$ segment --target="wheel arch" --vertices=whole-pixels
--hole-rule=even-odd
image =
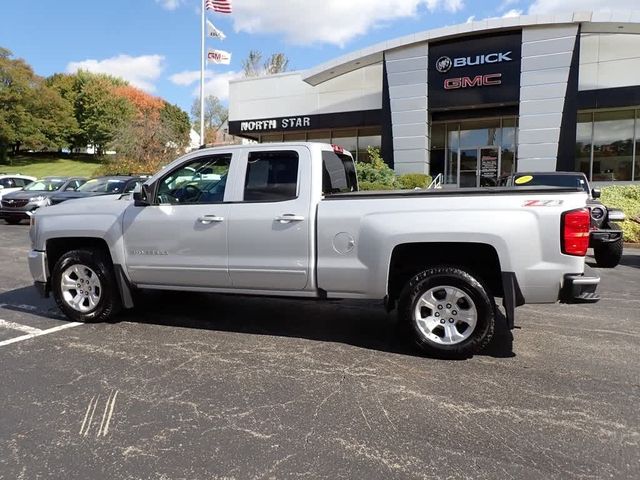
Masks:
[[[106,240],[98,237],[86,237],[78,236],[76,237],[60,237],[47,239],[45,245],[48,272],[53,272],[55,265],[64,254],[72,250],[87,249],[91,249],[98,250],[105,254],[113,269],[118,288],[124,308],[130,308],[134,307],[131,290],[131,286],[122,266],[114,260],[114,256]],[[47,285],[46,290],[50,291],[50,285]]]
[[[412,242],[395,245],[391,253],[387,281],[387,294],[389,303],[393,304],[397,300],[402,289],[406,282],[419,272],[431,267],[442,265],[455,266],[468,271],[486,284],[493,296],[502,296],[504,292],[501,265],[498,253],[492,245],[484,243],[472,242]]]

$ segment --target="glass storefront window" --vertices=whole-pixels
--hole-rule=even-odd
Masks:
[[[360,136],[358,139],[358,161],[366,162],[370,161],[370,159],[367,151],[368,147],[372,147],[381,148],[381,136],[379,133],[378,135]]]
[[[432,149],[444,149],[446,145],[445,146],[446,132],[446,125],[442,124],[436,124],[431,126],[431,136],[430,140]]]
[[[592,177],[594,181],[632,181],[632,176],[634,125],[634,110],[623,111],[594,113],[593,142],[593,166]]]
[[[485,120],[480,120],[460,122],[460,148],[472,147],[489,146],[497,145],[499,141],[498,135],[500,130],[500,118],[495,119]]]
[[[640,147],[640,130],[638,126],[640,110],[627,110],[584,112],[578,114],[577,122],[575,159],[575,169],[584,173],[593,181],[623,181],[640,180],[640,160],[637,155]]]
[[[284,136],[284,141],[286,142],[301,141],[306,141],[306,133],[304,132],[295,132],[293,133],[285,133]]]
[[[350,152],[357,162],[358,145],[357,130],[355,129],[351,129],[349,130],[333,130],[332,143],[338,145],[342,147],[346,150]]]
[[[640,180],[640,110],[637,110],[637,114],[635,124],[635,154],[634,175],[634,180]]]
[[[261,143],[265,143],[282,142],[283,140],[283,134],[265,134],[261,136]]]
[[[515,170],[515,153],[517,144],[516,140],[517,130],[517,120],[514,116],[513,118],[502,118],[501,140],[500,143],[501,147],[500,176],[512,174]]]
[[[328,130],[324,131],[311,131],[307,132],[307,137],[308,141],[312,142],[325,143],[331,143],[331,131]]]
[[[591,167],[591,149],[592,129],[593,125],[592,120],[593,115],[589,113],[578,115],[576,137],[575,164],[575,171],[579,171],[585,173],[589,179],[591,175],[590,165]]]

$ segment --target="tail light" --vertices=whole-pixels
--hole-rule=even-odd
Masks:
[[[587,207],[562,213],[561,228],[561,241],[562,253],[575,256],[585,256],[589,245],[590,219],[590,213]]]

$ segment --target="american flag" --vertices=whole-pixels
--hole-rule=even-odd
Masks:
[[[205,0],[205,6],[207,10],[212,10],[217,13],[232,14],[232,9],[231,0]]]

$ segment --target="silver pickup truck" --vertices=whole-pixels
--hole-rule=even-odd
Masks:
[[[334,145],[308,143],[288,143],[234,146],[204,149],[183,156],[155,175],[129,198],[99,197],[78,200],[38,210],[32,218],[29,266],[37,287],[45,296],[52,292],[59,307],[72,321],[106,321],[121,309],[133,307],[136,288],[328,299],[383,299],[388,310],[395,309],[419,346],[428,353],[443,356],[467,356],[485,347],[493,336],[496,319],[496,298],[501,298],[509,326],[513,327],[515,307],[526,303],[597,302],[595,291],[600,278],[584,275],[590,221],[585,192],[575,188],[497,188],[370,193],[358,191],[353,156]]]

